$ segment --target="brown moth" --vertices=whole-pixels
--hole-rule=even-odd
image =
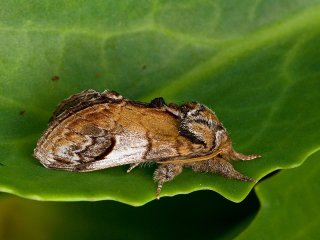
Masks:
[[[158,199],[164,182],[170,181],[181,172],[184,166],[198,172],[211,172],[219,174],[227,178],[250,182],[256,182],[251,178],[243,175],[234,169],[229,161],[236,160],[250,160],[261,156],[257,155],[245,155],[237,152],[233,149],[231,140],[226,130],[213,111],[198,102],[189,102],[179,106],[175,104],[166,104],[162,98],[155,98],[149,103],[143,103],[127,99],[113,91],[105,91],[101,93],[91,90],[87,90],[70,97],[60,103],[50,120],[48,128],[38,142],[33,154],[45,167],[73,171],[91,171],[130,164],[129,172],[140,164],[149,163],[157,163],[158,167],[154,173],[154,179],[158,184],[156,195]]]

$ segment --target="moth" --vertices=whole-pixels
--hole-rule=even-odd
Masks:
[[[107,90],[101,93],[93,90],[86,90],[70,97],[59,104],[50,120],[48,128],[39,140],[33,154],[45,167],[50,168],[81,172],[92,171],[130,164],[127,173],[139,165],[147,163],[154,163],[158,165],[154,173],[153,179],[157,184],[156,197],[159,198],[162,187],[164,183],[172,180],[181,173],[184,167],[189,168],[197,172],[203,172],[216,173],[228,178],[249,182],[255,182],[255,180],[236,171],[230,162],[236,160],[251,160],[261,156],[256,154],[246,155],[237,152],[233,149],[231,140],[226,129],[219,120],[214,112],[204,105],[196,102],[188,102],[181,105],[173,104],[166,104],[162,97],[156,98],[149,103],[144,103],[127,99],[116,92]]]

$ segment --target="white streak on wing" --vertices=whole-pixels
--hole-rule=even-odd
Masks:
[[[112,151],[102,160],[91,163],[89,169],[97,169],[108,168],[128,164],[135,163],[143,161],[144,154],[147,150],[148,142],[144,135],[135,133],[135,134],[120,135],[116,135],[116,143]]]
[[[66,159],[71,162],[77,161],[81,160],[80,159],[74,152],[70,151],[71,145],[72,147],[72,143],[69,143],[71,144],[59,146],[57,149],[58,150],[58,154],[57,152],[56,155],[63,159]]]

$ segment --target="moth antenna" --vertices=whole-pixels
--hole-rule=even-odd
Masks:
[[[204,156],[196,157],[188,159],[180,159],[174,160],[162,161],[156,163],[163,164],[167,164],[169,163],[174,164],[189,163],[201,161],[205,161],[215,157],[221,153],[221,152],[222,151],[219,150],[215,151],[210,154]]]

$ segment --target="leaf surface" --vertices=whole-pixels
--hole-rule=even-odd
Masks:
[[[320,99],[320,47],[320,1],[255,1],[241,1],[236,5],[231,1],[201,1],[189,0],[182,3],[177,1],[91,1],[86,3],[77,1],[47,1],[35,4],[17,0],[1,3],[0,16],[0,161],[4,166],[0,167],[0,190],[33,199],[66,201],[111,199],[134,205],[140,205],[154,199],[156,185],[152,182],[152,168],[138,169],[129,174],[125,174],[126,166],[87,173],[69,172],[45,169],[32,155],[37,140],[45,129],[48,120],[56,105],[66,97],[86,89],[104,90],[112,89],[133,100],[148,101],[155,97],[163,96],[168,102],[198,101],[212,108],[230,132],[236,150],[246,153],[260,153],[263,157],[255,161],[234,163],[235,168],[246,175],[258,179],[277,169],[299,166],[306,157],[319,148],[320,116],[318,111]],[[187,170],[172,182],[165,184],[162,194],[170,196],[205,189],[211,189],[236,202],[243,200],[252,188],[252,184],[229,180],[210,174],[194,173]]]
[[[320,208],[318,202],[320,195],[320,188],[318,179],[320,172],[320,150],[309,158],[301,167],[284,171],[264,182],[255,188],[261,204],[261,209],[249,227],[239,236],[236,239],[287,239],[317,239],[320,233],[319,225],[320,221]]]

